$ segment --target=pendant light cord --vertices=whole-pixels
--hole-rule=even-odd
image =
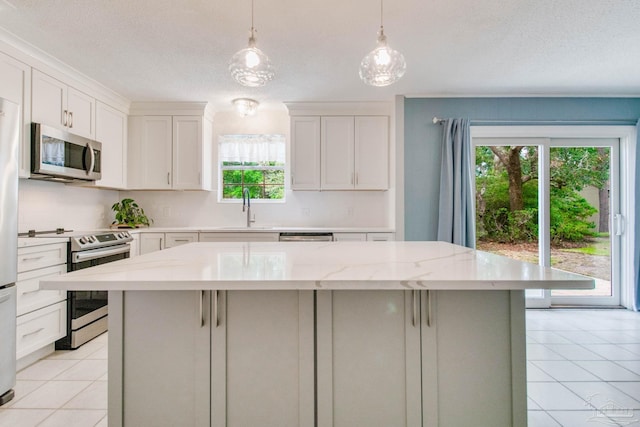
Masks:
[[[383,0],[381,0],[381,8],[380,6],[381,14],[380,12],[381,17],[380,22],[381,20],[380,26],[381,32],[383,29]]]

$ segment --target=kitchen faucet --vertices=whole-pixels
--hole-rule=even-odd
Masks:
[[[247,213],[246,222],[246,227],[248,228],[252,225],[250,224],[255,222],[255,218],[251,220],[251,218],[250,195],[249,190],[246,186],[243,190],[243,204],[242,211],[245,212],[245,207],[246,209],[246,215]]]

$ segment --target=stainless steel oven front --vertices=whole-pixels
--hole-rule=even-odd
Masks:
[[[106,331],[108,326],[108,291],[67,291],[67,335],[56,342],[56,349],[75,349]],[[68,257],[68,271],[75,271],[128,258],[130,254],[130,246],[128,242],[132,240],[131,236],[126,232],[109,232],[74,236],[70,238]]]

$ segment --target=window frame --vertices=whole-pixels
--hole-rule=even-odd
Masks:
[[[216,166],[218,173],[218,183],[217,187],[219,203],[226,203],[237,204],[242,203],[242,198],[224,198],[224,191],[225,184],[224,180],[224,170],[258,170],[262,171],[267,170],[281,170],[283,175],[283,180],[282,184],[283,190],[283,197],[279,199],[259,198],[251,198],[251,203],[258,203],[277,204],[286,202],[287,192],[289,189],[287,184],[288,166],[287,162],[288,158],[286,154],[287,147],[285,134],[275,134],[281,136],[285,152],[285,160],[281,166],[277,165],[272,166],[264,165],[240,165],[224,166],[225,162],[220,159],[221,155],[220,148],[220,138],[218,145]],[[226,134],[218,136],[241,136],[247,134]],[[258,186],[265,188],[264,182],[261,184],[253,184],[249,186]],[[243,181],[240,185],[245,189],[244,180],[244,172],[243,174]],[[257,135],[267,135],[271,136],[274,134],[251,134],[252,136]]]

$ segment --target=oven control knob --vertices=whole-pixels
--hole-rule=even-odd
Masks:
[[[96,240],[95,236],[89,236],[88,238],[89,242],[94,243]]]
[[[82,236],[84,237],[80,237],[79,239],[79,243],[81,244],[83,244],[87,243],[87,241],[86,237]]]

